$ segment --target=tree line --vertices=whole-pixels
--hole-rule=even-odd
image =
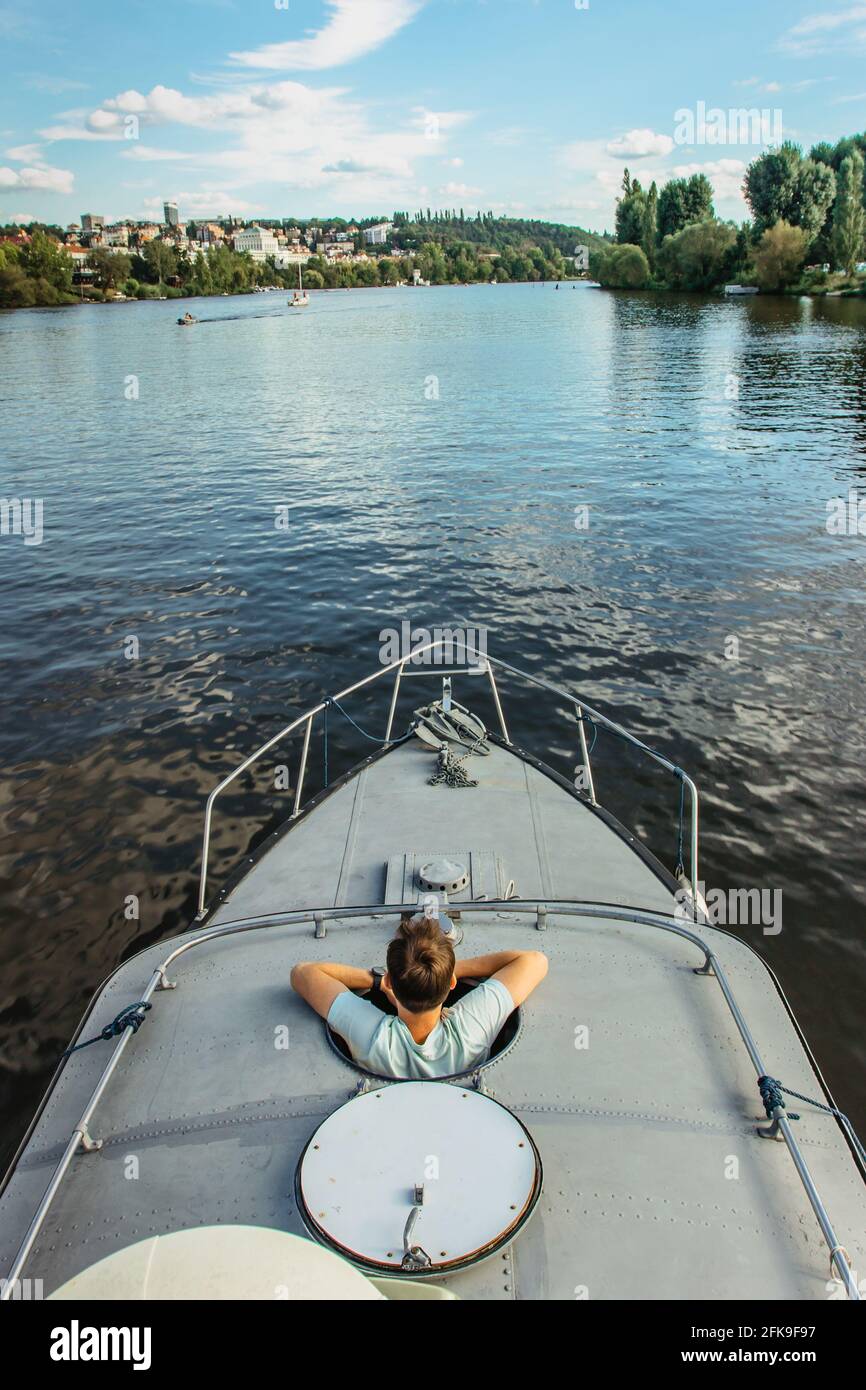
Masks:
[[[866,133],[814,146],[808,156],[792,141],[759,155],[748,167],[742,188],[752,216],[740,226],[716,218],[711,184],[703,174],[673,179],[659,190],[654,181],[646,191],[626,168],[616,211],[616,245],[600,248],[590,258],[590,272],[605,287],[707,290],[733,280],[769,291],[792,289],[807,291],[834,288],[864,293],[864,283],[856,268],[866,250]]]
[[[412,280],[415,271],[432,284],[560,280],[572,273],[571,257],[577,244],[604,246],[602,238],[576,227],[537,221],[494,217],[492,213],[466,218],[455,210],[426,217],[396,213],[390,245],[381,256],[363,261],[332,261],[322,256],[312,256],[304,269],[305,282],[310,289],[390,285]],[[120,251],[96,246],[87,255],[92,276],[84,286],[73,286],[73,260],[57,242],[61,229],[30,225],[30,243],[0,242],[0,307],[48,306],[73,302],[80,297],[103,299],[120,293],[130,298],[247,293],[259,286],[293,288],[297,282],[297,268],[277,269],[272,258],[260,263],[222,243],[204,253],[188,252],[158,238],[147,242],[140,251]],[[403,252],[399,257],[387,254],[389,249]],[[5,229],[10,236],[20,228]]]

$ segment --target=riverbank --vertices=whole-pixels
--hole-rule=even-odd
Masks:
[[[839,289],[831,289],[806,286],[781,287],[772,290],[749,286],[743,288],[756,290],[754,295],[742,296],[725,296],[725,286],[720,284],[706,289],[686,289],[656,282],[652,282],[639,286],[624,286],[604,285],[598,282],[592,282],[596,288],[608,290],[638,290],[642,293],[664,294],[679,297],[685,294],[691,294],[698,298],[713,295],[724,297],[779,298],[852,299],[866,299],[866,275],[858,286]]]
[[[108,305],[152,303],[220,298],[252,298],[270,295],[291,296],[292,287],[266,286],[258,288],[245,287],[218,293],[198,293],[170,288],[172,292],[160,295],[131,296],[120,293],[73,295],[45,304],[0,304],[0,312],[12,312],[18,309],[50,309]],[[408,281],[397,284],[385,284],[317,287],[309,290],[310,295],[326,295],[341,294],[349,291],[446,289],[485,287],[502,287],[507,285],[564,286],[594,283],[586,276],[567,276],[554,280],[494,280],[467,282],[453,281],[416,285]]]

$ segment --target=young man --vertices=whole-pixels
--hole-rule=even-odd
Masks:
[[[296,964],[291,973],[291,985],[345,1040],[355,1060],[372,1072],[400,1079],[428,1079],[466,1072],[487,1059],[492,1042],[515,1007],[521,1004],[547,974],[548,959],[538,951],[503,951],[459,961],[437,918],[415,917],[402,923],[387,951],[387,968],[380,987],[397,1009],[396,1018],[351,991],[375,989],[382,972],[329,962]],[[444,1012],[443,1003],[460,978],[485,981]]]

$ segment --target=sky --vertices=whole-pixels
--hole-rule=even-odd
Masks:
[[[779,136],[809,146],[866,128],[866,2],[802,0],[573,0],[122,0],[35,0],[14,4],[0,2],[0,222],[39,220],[67,225],[87,211],[115,219],[161,217],[163,200],[178,201],[181,219],[233,214],[240,217],[368,217],[424,207],[454,207],[565,222],[598,231],[611,227],[624,165],[644,184],[704,170],[715,187],[717,214],[740,221],[748,214],[740,190],[747,163]],[[745,132],[726,115],[733,108],[767,114]],[[726,114],[700,123],[700,104]]]

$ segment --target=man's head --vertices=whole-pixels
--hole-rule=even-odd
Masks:
[[[410,1013],[421,1014],[441,1006],[455,983],[454,976],[455,957],[451,943],[444,935],[438,919],[419,915],[401,922],[396,937],[388,944],[387,955],[388,983],[398,1003]]]

